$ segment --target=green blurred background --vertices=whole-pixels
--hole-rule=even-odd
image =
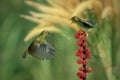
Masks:
[[[0,3],[0,49],[0,80],[78,80],[76,74],[79,65],[77,65],[76,61],[77,59],[75,55],[75,50],[76,52],[77,48],[75,44],[75,40],[68,40],[62,36],[58,34],[54,34],[52,38],[52,39],[48,37],[48,39],[56,49],[56,55],[54,59],[47,61],[40,61],[35,59],[29,55],[25,60],[23,58],[22,60],[22,55],[26,48],[27,48],[31,41],[29,41],[26,43],[25,44],[24,39],[25,37],[32,28],[37,25],[32,22],[31,22],[20,17],[21,14],[28,14],[28,11],[32,9],[33,11],[34,9],[28,6],[24,3],[24,0],[1,0]],[[89,60],[89,65],[87,66],[91,66],[93,70],[93,72],[87,75],[89,79],[86,80],[107,80],[104,67],[99,56],[96,56],[97,52],[98,51],[92,53],[96,53],[93,58],[94,59]],[[115,36],[113,40],[113,48],[108,50],[110,51],[113,49],[114,49],[112,53],[115,53],[115,55],[112,55],[115,61],[114,65],[117,66],[113,72],[116,78],[115,80],[120,80],[120,78],[118,75],[120,72],[119,66],[120,66],[119,56],[120,58],[119,50],[120,52],[119,43],[120,38],[119,35],[119,31],[113,31],[117,33],[115,33],[111,35]],[[67,29],[64,30],[68,32],[66,33],[69,37],[73,38],[74,31],[66,28]],[[33,0],[35,1],[43,3],[45,3],[45,1],[43,0]],[[117,30],[120,29],[119,26]],[[99,35],[102,33],[98,33]],[[118,21],[119,23],[119,18]]]

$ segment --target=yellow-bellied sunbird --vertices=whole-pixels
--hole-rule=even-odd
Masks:
[[[34,40],[33,41],[30,45],[27,50],[26,49],[23,55],[23,58],[26,58],[26,55],[29,54],[34,57],[41,60],[48,59],[49,59],[53,58],[55,54],[55,50],[45,39],[45,37],[51,32],[49,32],[45,30],[43,31],[42,31],[38,37]]]
[[[80,28],[84,30],[88,30],[94,27],[96,23],[96,21],[88,20],[82,20],[77,16],[73,16],[71,19],[72,23],[76,23],[79,27],[80,25]]]

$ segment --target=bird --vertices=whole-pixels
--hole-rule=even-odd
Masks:
[[[55,48],[50,45],[46,40],[47,39],[45,39],[48,34],[50,34],[50,32],[46,30],[43,31],[39,34],[37,38],[36,37],[25,51],[22,57],[25,59],[27,55],[28,54],[29,54],[37,59],[41,60],[45,60],[53,58],[55,54]]]
[[[86,31],[87,29],[87,31],[93,28],[94,28],[94,27],[96,23],[96,21],[90,20],[82,20],[77,16],[73,16],[70,20],[73,22],[71,23],[75,23],[79,26],[80,26],[81,29]]]

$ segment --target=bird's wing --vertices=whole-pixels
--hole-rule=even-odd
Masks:
[[[46,59],[50,59],[50,58],[54,57],[55,51],[55,50],[51,45],[46,42],[42,42],[44,43],[41,43],[37,45],[36,46],[36,47],[33,53],[30,53],[31,55],[38,59],[42,59],[42,60]]]
[[[49,43],[45,43],[47,44],[46,55],[47,55],[49,56],[46,58],[50,59],[48,58],[53,58],[55,54],[55,50]]]
[[[95,26],[96,22],[97,21],[89,20],[85,20],[83,21],[85,25],[86,24],[90,26],[91,27]]]
[[[86,28],[89,29],[90,27],[90,25],[84,21],[79,21],[78,24],[79,27],[80,25],[83,30]]]

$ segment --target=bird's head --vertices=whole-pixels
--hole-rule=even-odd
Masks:
[[[71,23],[75,23],[81,21],[79,17],[77,16],[73,16],[70,20],[73,22]]]
[[[43,32],[43,34],[49,34],[49,31],[45,30],[41,32]]]
[[[50,32],[46,30],[43,30],[41,33],[41,35],[45,35],[45,36],[49,34],[50,34]]]
[[[38,35],[37,40],[39,41],[43,41],[48,34],[50,34],[50,32],[46,30],[44,30]]]

